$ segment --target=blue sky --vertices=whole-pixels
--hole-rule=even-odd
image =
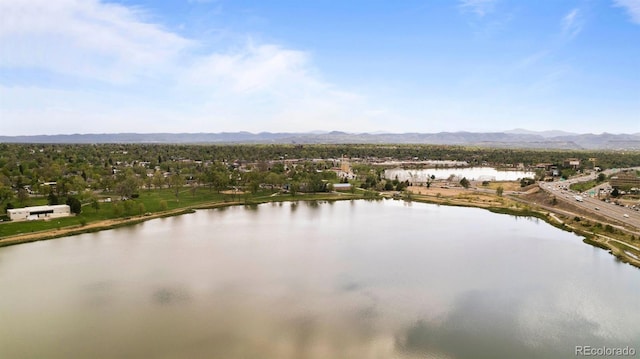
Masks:
[[[495,131],[521,128],[536,130],[556,129],[582,133],[640,133],[640,0],[539,1],[477,0],[443,1],[264,1],[186,0],[180,1],[0,0],[0,116],[3,135],[135,132],[313,131],[384,132]]]

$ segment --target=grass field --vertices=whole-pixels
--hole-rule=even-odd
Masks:
[[[579,192],[583,192],[588,190],[594,187],[599,183],[593,180],[591,181],[582,182],[571,184],[569,189]]]
[[[487,186],[479,186],[477,187],[483,188],[487,188],[495,190],[499,187],[502,187],[504,191],[521,191],[522,189],[519,182],[517,181],[490,181]]]

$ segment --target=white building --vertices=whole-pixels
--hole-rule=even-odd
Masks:
[[[333,186],[334,191],[346,191],[351,190],[351,184],[349,183],[334,183]]]
[[[71,214],[69,205],[48,205],[46,206],[37,206],[12,209],[8,209],[7,214],[12,221],[16,221],[33,220],[54,218],[70,216]]]

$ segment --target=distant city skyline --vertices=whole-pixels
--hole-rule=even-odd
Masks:
[[[640,125],[640,0],[564,1],[467,0],[426,2],[346,1],[331,2],[192,0],[173,1],[25,0],[0,0],[0,136],[87,133],[178,133],[343,131],[357,133],[435,133],[443,131],[498,132],[520,128],[534,131],[557,130],[579,133],[639,133]]]

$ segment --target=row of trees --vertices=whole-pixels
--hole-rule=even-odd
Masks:
[[[57,177],[67,171],[72,171],[82,176],[84,180],[97,172],[110,171],[112,167],[126,162],[133,165],[142,164],[148,167],[160,166],[163,171],[171,171],[172,168],[184,166],[183,159],[232,163],[237,160],[250,162],[269,161],[282,159],[305,158],[339,159],[343,155],[365,159],[376,158],[380,159],[389,158],[402,160],[421,159],[464,160],[473,165],[479,165],[485,162],[495,165],[510,163],[523,163],[527,166],[542,162],[561,164],[568,157],[580,159],[583,166],[591,166],[589,158],[596,158],[598,166],[605,168],[634,166],[640,163],[640,152],[590,151],[562,151],[472,148],[457,146],[415,145],[376,145],[372,144],[318,145],[173,145],[147,144],[105,144],[93,145],[71,144],[64,145],[22,144],[0,144],[0,171],[6,176],[24,176]]]
[[[89,145],[73,144],[58,145],[48,144],[0,144],[0,205],[4,207],[10,203],[25,204],[33,194],[45,196],[51,193],[64,200],[70,197],[78,198],[82,202],[92,202],[93,192],[104,192],[130,198],[142,189],[172,188],[178,198],[180,188],[204,186],[219,192],[228,188],[241,188],[253,192],[258,191],[261,185],[274,188],[288,185],[296,189],[314,192],[326,190],[325,181],[337,182],[334,172],[325,171],[336,165],[343,154],[362,159],[423,159],[464,160],[472,165],[516,163],[531,165],[541,162],[558,163],[569,157],[580,158],[584,166],[589,166],[588,158],[597,158],[600,168],[637,166],[640,162],[640,152],[544,151],[500,149],[481,149],[456,146],[406,145],[202,145],[112,144]],[[406,184],[395,181],[382,181],[380,177],[381,169],[354,160],[354,170],[362,181],[365,189],[402,189]],[[294,167],[289,159],[304,159]]]

